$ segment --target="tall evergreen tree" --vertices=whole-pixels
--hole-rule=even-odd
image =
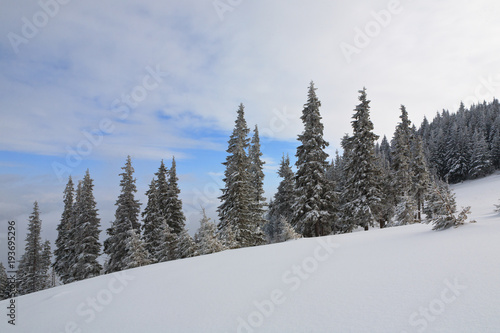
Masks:
[[[171,167],[168,173],[167,202],[165,217],[166,218],[171,229],[178,236],[185,228],[185,218],[184,214],[182,210],[182,202],[179,197],[180,191],[178,184],[178,179],[176,171],[176,165],[175,158],[173,158]]]
[[[324,127],[321,121],[322,118],[319,111],[321,104],[316,95],[314,84],[312,81],[309,87],[308,96],[308,100],[303,109],[301,119],[304,125],[304,132],[297,137],[301,144],[297,149],[297,160],[296,187],[295,192],[296,200],[293,206],[292,224],[296,229],[300,233],[305,237],[314,237],[327,235],[331,233],[331,226],[333,218],[332,214],[334,202],[329,196],[331,194],[329,181],[326,176],[326,169],[328,165],[327,159],[328,155],[324,150],[328,145],[323,136],[323,131]]]
[[[74,184],[70,175],[63,196],[64,207],[60,222],[57,228],[58,236],[55,243],[56,247],[54,254],[55,260],[53,268],[60,278],[63,283],[68,283],[71,279],[69,275],[71,270],[71,265],[76,261],[74,257],[74,248],[72,240],[72,230],[74,227],[74,213],[73,209],[74,203]]]
[[[343,225],[344,231],[351,231],[356,226],[360,226],[367,230],[381,219],[382,202],[381,183],[381,171],[375,155],[375,143],[379,136],[373,133],[373,124],[370,119],[369,113],[370,107],[367,98],[365,88],[358,93],[360,94],[359,98],[360,104],[356,106],[355,112],[351,123],[353,128],[353,135],[343,140],[344,154],[344,172],[346,180],[345,187],[342,197],[345,202],[342,209],[342,215],[344,220]]]
[[[162,224],[165,219],[168,223],[169,215],[168,207],[169,205],[169,190],[170,192],[168,177],[169,179],[169,171],[162,159],[160,166],[158,170],[155,174],[156,180],[155,188],[157,189],[155,194],[157,203],[157,207],[159,218]]]
[[[416,207],[415,196],[413,192],[413,184],[411,164],[412,163],[411,140],[412,136],[411,125],[406,109],[403,104],[401,107],[401,122],[397,125],[393,140],[392,157],[392,166],[395,172],[394,183],[393,185],[397,192],[397,198],[396,218],[400,224],[407,224],[415,222],[416,212]]]
[[[25,251],[21,258],[18,268],[18,276],[19,284],[18,289],[21,294],[27,294],[48,288],[48,274],[50,266],[50,246],[48,243],[42,244],[40,235],[41,233],[41,222],[38,204],[35,200],[33,211],[29,218],[28,227],[28,231],[26,239]]]
[[[129,265],[129,258],[132,256],[128,252],[127,244],[129,244],[131,235],[130,230],[133,230],[140,235],[139,227],[140,228],[139,216],[140,210],[140,201],[135,199],[136,187],[136,180],[133,176],[134,170],[132,166],[131,157],[128,156],[125,166],[121,169],[125,171],[119,175],[122,177],[120,182],[121,192],[115,204],[117,207],[115,214],[115,219],[112,223],[111,227],[107,230],[108,237],[104,242],[104,251],[108,256],[105,268],[105,273],[110,273],[123,270]]]
[[[240,104],[237,115],[233,132],[229,139],[227,153],[229,154],[223,164],[226,168],[224,182],[226,186],[222,189],[221,204],[218,208],[220,220],[218,228],[223,238],[228,238],[230,232],[233,232],[238,246],[245,247],[263,244],[264,240],[263,236],[259,231],[259,221],[255,220],[254,210],[252,208],[255,192],[250,180],[251,179],[249,169],[250,165],[250,161],[246,151],[249,146],[249,139],[247,138],[249,131],[244,115],[244,105]]]
[[[416,140],[415,152],[413,155],[412,163],[413,183],[414,192],[416,197],[417,211],[417,218],[420,223],[422,221],[422,217],[421,217],[425,200],[430,184],[430,173],[428,169],[424,151],[422,139],[417,134],[414,138],[415,142]]]
[[[264,176],[263,167],[265,162],[261,160],[262,155],[258,128],[257,124],[254,129],[254,133],[249,148],[249,159],[250,161],[249,172],[251,179],[251,183],[254,190],[253,201],[252,205],[254,218],[255,221],[259,227],[263,226],[265,222],[264,218],[266,202],[266,198],[263,196],[264,192],[263,186]]]
[[[72,275],[75,280],[81,280],[97,276],[99,275],[102,268],[97,259],[100,255],[101,245],[99,242],[100,226],[100,220],[96,206],[96,202],[93,193],[93,181],[90,176],[89,170],[87,170],[80,187],[80,191],[77,190],[75,216],[76,221],[74,237],[75,245],[75,255],[76,261],[72,267]]]
[[[157,257],[156,251],[160,248],[161,242],[162,221],[163,221],[159,207],[156,182],[154,178],[150,184],[148,191],[146,193],[148,200],[147,204],[142,214],[143,219],[143,223],[142,227],[143,231],[143,238],[145,249],[149,253],[152,260],[155,261]]]
[[[292,208],[295,198],[295,176],[290,164],[290,160],[288,155],[283,155],[278,174],[282,179],[274,196],[274,199],[270,205],[268,216],[269,221],[266,227],[266,232],[271,242],[275,242],[281,233],[279,220],[283,216],[285,220],[290,221],[292,217]]]

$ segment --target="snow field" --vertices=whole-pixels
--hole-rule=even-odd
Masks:
[[[339,235],[304,239],[277,244],[221,252],[210,255],[152,265],[94,278],[16,298],[16,326],[9,325],[5,314],[0,322],[1,332],[293,332],[500,332],[500,264],[500,214],[493,212],[500,196],[500,173],[486,178],[455,185],[458,206],[472,205],[472,216],[478,222],[442,231],[432,231],[430,225],[420,224]],[[0,306],[6,314],[9,304],[8,300],[0,302]]]

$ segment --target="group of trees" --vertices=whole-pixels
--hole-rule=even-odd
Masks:
[[[422,134],[410,122],[406,109],[402,104],[400,119],[390,144],[385,136],[379,144],[379,136],[373,133],[374,126],[370,119],[370,102],[367,98],[366,89],[359,91],[359,103],[356,107],[352,119],[352,135],[346,134],[342,140],[343,155],[337,153],[332,163],[327,163],[327,155],[324,150],[328,145],[323,136],[323,127],[319,110],[321,104],[316,95],[314,85],[311,81],[308,94],[308,100],[304,107],[301,118],[304,124],[304,132],[297,137],[301,144],[297,149],[296,173],[294,174],[288,157],[283,157],[278,174],[283,178],[270,205],[267,224],[264,229],[271,242],[281,241],[279,236],[289,223],[298,234],[308,237],[350,232],[359,227],[367,230],[377,224],[381,227],[414,223],[423,221],[422,213],[426,213],[427,221],[436,224],[436,230],[463,223],[468,212],[467,208],[456,217],[456,205],[447,184],[441,181],[442,175],[436,172],[433,166],[428,166],[430,148]]]
[[[301,117],[305,129],[298,137],[300,144],[297,148],[294,172],[288,155],[283,155],[278,174],[282,179],[267,210],[263,187],[264,174],[258,127],[255,126],[252,137],[244,116],[244,105],[239,106],[233,132],[229,138],[222,193],[218,210],[219,220],[217,224],[210,220],[203,209],[199,229],[192,238],[186,229],[174,157],[168,169],[162,160],[146,192],[147,202],[141,215],[141,204],[135,197],[137,190],[130,155],[122,169],[120,184],[121,190],[116,203],[115,219],[106,231],[107,237],[102,246],[99,241],[100,221],[93,192],[93,183],[88,170],[76,188],[70,176],[63,195],[64,207],[55,244],[53,271],[64,284],[99,275],[155,263],[217,252],[223,250],[284,241],[301,237],[312,237],[351,232],[357,228],[365,229],[421,222],[425,213],[428,221],[432,221],[436,230],[463,224],[469,211],[465,208],[457,217],[454,197],[444,180],[455,181],[482,176],[500,166],[500,108],[496,99],[491,105],[473,106],[470,111],[461,107],[457,115],[444,112],[429,123],[425,119],[419,131],[410,121],[405,107],[401,105],[401,114],[391,142],[384,136],[379,144],[370,117],[370,102],[365,89],[359,91],[359,102],[352,117],[352,134],[342,137],[343,155],[337,153],[331,163],[325,149],[329,144],[323,137],[324,128],[320,111],[321,104],[312,81]],[[49,241],[42,243],[40,239],[41,224],[37,202],[30,217],[25,252],[19,263],[18,290],[23,295],[54,285],[50,272],[51,254]],[[103,266],[98,262],[102,247],[106,258]],[[5,282],[0,266],[0,293]]]
[[[500,104],[496,98],[490,103],[484,102],[466,109],[462,103],[458,111],[454,113],[444,110],[436,115],[431,123],[425,118],[418,131],[425,144],[425,152],[430,168],[440,178],[451,183],[456,183],[469,179],[473,179],[485,176],[500,168]]]

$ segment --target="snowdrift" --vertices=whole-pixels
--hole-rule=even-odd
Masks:
[[[15,326],[8,324],[9,317],[2,315],[0,332],[218,332],[486,332],[500,332],[500,215],[494,212],[494,206],[500,197],[500,173],[486,178],[454,186],[458,205],[470,205],[477,223],[438,232],[432,231],[430,225],[415,225],[311,239],[304,239],[266,246],[228,251],[205,256],[153,265],[99,277],[15,298],[16,316]],[[4,314],[10,304],[8,300],[0,302]]]

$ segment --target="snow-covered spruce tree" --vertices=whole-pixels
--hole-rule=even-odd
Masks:
[[[279,221],[282,216],[288,221],[292,219],[292,207],[295,197],[295,176],[290,164],[289,156],[283,154],[278,174],[282,179],[274,196],[272,203],[269,208],[268,217],[269,220],[265,228],[270,243],[277,242],[277,238],[281,233],[280,225]]]
[[[420,223],[422,221],[422,217],[421,217],[425,200],[430,184],[430,173],[427,165],[422,139],[418,134],[413,136],[415,143],[415,151],[412,155],[413,157],[411,165],[412,167],[413,190],[416,200],[417,215],[417,219]]]
[[[168,179],[169,175],[169,171],[162,159],[160,166],[158,170],[155,174],[156,180],[156,191],[157,209],[160,221],[160,225],[162,225],[164,220],[168,220],[169,216],[168,215],[169,187]]]
[[[263,196],[264,192],[263,186],[264,176],[263,167],[265,163],[261,158],[263,154],[262,155],[258,127],[256,124],[249,148],[248,152],[250,163],[249,168],[249,172],[251,179],[251,183],[254,190],[252,208],[255,222],[258,226],[258,230],[255,232],[262,233],[262,228],[267,220],[264,219],[266,203],[266,198]]]
[[[401,105],[401,113],[400,117],[401,121],[396,128],[393,140],[392,149],[392,166],[395,173],[393,186],[397,192],[397,199],[396,216],[397,224],[402,225],[414,223],[416,216],[416,208],[415,195],[413,189],[413,184],[411,163],[413,158],[411,150],[411,137],[412,139],[411,123],[404,105]]]
[[[25,251],[21,258],[18,270],[18,282],[19,280],[18,290],[20,294],[27,294],[45,289],[49,286],[48,274],[50,266],[50,244],[48,243],[42,244],[40,236],[41,230],[41,222],[38,204],[35,200],[33,211],[29,218],[28,227],[28,231],[26,239]]]
[[[297,172],[295,176],[296,183],[295,196],[295,201],[292,208],[292,216],[291,223],[298,232],[305,237],[314,237],[328,235],[332,232],[333,208],[336,205],[335,198],[331,198],[331,185],[326,176],[326,169],[328,165],[327,159],[328,155],[324,150],[329,144],[323,138],[323,126],[319,109],[321,103],[316,95],[314,84],[311,80],[308,92],[308,100],[303,109],[301,119],[304,125],[304,132],[297,137],[301,144],[297,149],[296,155],[297,159]]]
[[[386,136],[384,135],[380,145],[380,154],[382,159],[388,163],[389,167],[392,163],[392,156],[391,149],[390,145]]]
[[[8,278],[5,267],[4,266],[2,262],[0,262],[0,301],[9,298],[9,287]]]
[[[194,257],[198,255],[197,248],[197,246],[193,239],[189,234],[187,230],[184,228],[178,236],[176,251],[175,255],[177,259],[180,259]]]
[[[430,207],[429,207],[432,215],[430,222],[434,225],[432,230],[443,230],[452,227],[457,227],[464,224],[467,219],[467,215],[470,214],[470,207],[465,207],[456,217],[456,203],[454,195],[446,183],[439,181],[433,183],[431,196]],[[476,221],[469,221],[472,223]]]
[[[174,233],[166,220],[164,220],[162,224],[160,240],[161,240],[160,245],[158,249],[156,249],[156,262],[163,262],[177,259],[177,250],[178,236]]]
[[[211,222],[207,216],[204,208],[202,211],[203,215],[200,221],[200,227],[196,233],[195,238],[198,249],[197,251],[199,255],[203,255],[218,252],[224,250],[224,246],[218,238],[217,236],[217,232],[215,223]]]
[[[50,268],[52,265],[52,253],[51,249],[50,242],[51,241],[47,240],[43,243],[42,249],[42,253],[41,258],[42,262],[41,266],[42,266],[45,273],[43,281],[46,282],[42,289],[46,289],[52,287],[53,285],[51,280],[52,280],[51,272]]]
[[[128,265],[129,259],[134,254],[128,253],[127,244],[130,243],[130,230],[134,230],[140,235],[140,224],[139,220],[140,206],[139,200],[135,200],[136,186],[136,180],[133,176],[134,170],[132,166],[131,157],[128,156],[125,166],[121,169],[125,171],[119,175],[122,177],[120,181],[121,192],[115,204],[117,207],[115,214],[115,219],[112,223],[111,227],[107,230],[108,237],[104,242],[104,252],[109,256],[105,265],[105,273],[107,274],[125,269]]]
[[[297,233],[284,216],[280,216],[277,223],[278,225],[277,231],[276,240],[277,243],[300,238],[302,236],[301,235]]]
[[[255,190],[251,183],[251,179],[249,169],[250,165],[250,161],[246,151],[249,146],[249,138],[247,138],[249,131],[244,115],[244,105],[240,104],[237,115],[233,132],[229,139],[226,160],[223,164],[226,168],[223,180],[226,186],[222,189],[221,204],[218,208],[218,212],[220,219],[218,229],[224,242],[228,244],[234,243],[226,239],[234,237],[228,234],[234,231],[234,236],[238,247],[245,247],[259,245],[265,243],[263,235],[260,231],[259,220],[256,221],[253,207]]]
[[[73,265],[71,270],[74,280],[81,280],[97,276],[99,275],[102,268],[101,264],[97,260],[100,254],[101,246],[99,242],[100,226],[100,220],[96,206],[96,202],[93,193],[93,182],[88,169],[81,184],[81,189],[77,193],[75,205],[75,219],[76,221],[74,229],[75,255],[76,261]]]
[[[343,144],[345,152],[344,157],[345,188],[342,196],[345,203],[342,208],[342,216],[344,220],[343,224],[344,232],[351,232],[357,225],[367,230],[380,220],[382,215],[381,170],[375,154],[375,142],[379,136],[373,133],[373,124],[370,119],[369,112],[370,109],[369,102],[366,97],[366,90],[364,87],[359,93],[360,104],[356,106],[355,112],[352,118],[353,135],[343,140]]]
[[[394,216],[395,212],[395,208],[397,204],[397,193],[393,185],[394,181],[394,173],[390,166],[389,159],[385,157],[382,149],[379,149],[377,156],[377,160],[379,164],[379,168],[381,172],[381,179],[384,180],[380,182],[381,200],[381,205],[380,207],[381,211],[379,221],[380,228],[386,227],[392,220]]]
[[[74,202],[74,184],[70,175],[63,197],[64,207],[60,222],[57,228],[58,234],[57,238],[55,242],[56,248],[54,251],[55,262],[54,263],[53,268],[63,283],[67,283],[71,280],[69,275],[71,270],[70,269],[71,265],[76,261],[74,257],[74,250],[72,238],[72,233],[74,218],[73,210]]]
[[[167,202],[165,218],[166,218],[171,229],[176,235],[180,235],[185,228],[185,217],[182,208],[182,201],[179,197],[180,191],[178,184],[178,178],[176,172],[176,163],[175,158],[173,158],[171,167],[168,173],[168,179]]]
[[[157,192],[156,182],[154,178],[150,184],[148,191],[145,193],[148,199],[147,204],[142,214],[143,221],[142,228],[143,229],[142,238],[144,242],[145,248],[150,255],[150,258],[153,262],[156,261],[157,255],[156,251],[159,249],[161,243],[162,217],[159,208]]]
[[[472,137],[472,147],[469,174],[468,172],[469,179],[474,179],[478,178],[483,177],[489,174],[493,171],[493,165],[489,148],[488,150],[488,145],[482,132],[476,129]]]
[[[144,243],[141,238],[136,229],[129,229],[128,234],[126,248],[127,255],[125,259],[126,266],[123,269],[127,269],[145,266],[150,264],[153,262],[150,258],[149,254],[145,248]]]

